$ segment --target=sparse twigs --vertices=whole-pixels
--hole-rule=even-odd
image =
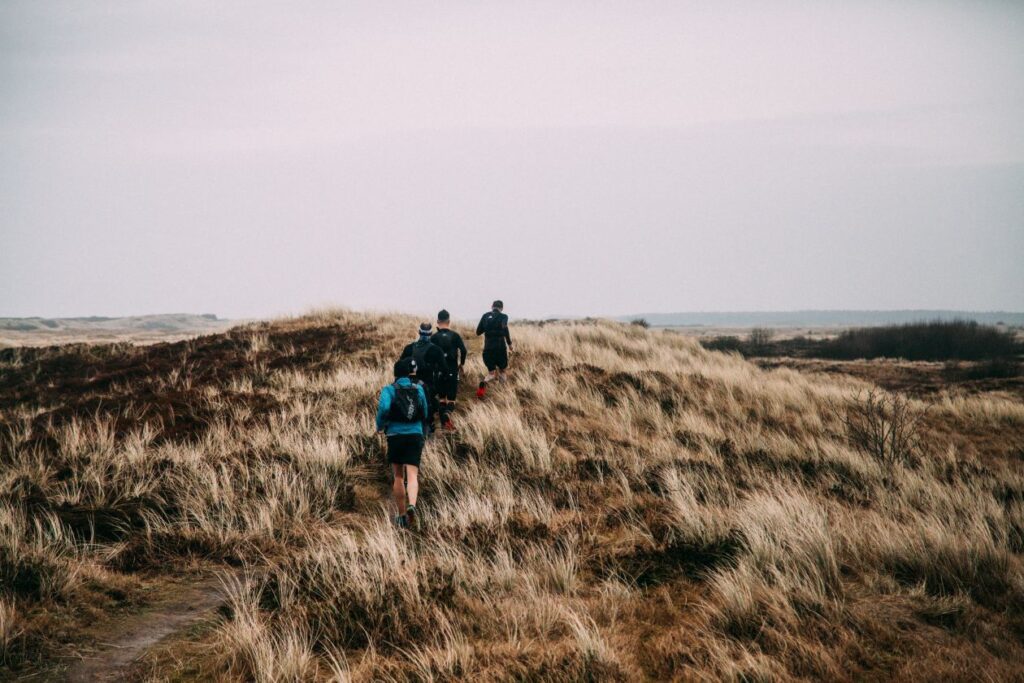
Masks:
[[[921,427],[926,411],[917,409],[906,396],[871,389],[847,400],[838,406],[832,405],[831,410],[843,424],[849,442],[854,446],[867,452],[883,465],[890,466],[911,464],[921,450]]]
[[[750,352],[755,355],[759,355],[766,352],[771,341],[774,336],[774,331],[769,328],[758,327],[750,330],[748,341]]]

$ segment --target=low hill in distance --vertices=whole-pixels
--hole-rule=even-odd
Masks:
[[[197,335],[223,331],[237,323],[219,318],[213,314],[159,314],[153,315],[114,317],[91,316],[87,317],[55,318],[32,317],[22,318],[0,318],[0,346],[40,346],[65,343],[114,341],[147,342],[177,340]]]
[[[803,310],[796,311],[644,313],[616,318],[624,322],[642,318],[654,327],[701,327],[734,328],[766,327],[783,328],[801,327],[806,328],[835,327],[833,328],[899,324],[919,322],[958,320],[976,321],[981,324],[1015,326],[1024,326],[1024,312],[935,310]]]

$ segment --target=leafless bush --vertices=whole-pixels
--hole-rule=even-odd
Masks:
[[[879,462],[889,466],[907,464],[913,461],[921,450],[922,422],[926,411],[916,409],[906,396],[871,389],[858,394],[833,410],[843,424],[849,441],[852,445],[869,453]]]
[[[758,327],[751,329],[748,339],[750,348],[753,353],[761,353],[765,351],[774,336],[774,329]]]

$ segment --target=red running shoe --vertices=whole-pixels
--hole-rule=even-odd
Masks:
[[[486,383],[481,382],[477,391],[476,395],[478,399],[483,399],[485,395],[486,391]]]
[[[449,432],[453,432],[456,430],[455,426],[452,421],[453,420],[447,419],[442,427]]]

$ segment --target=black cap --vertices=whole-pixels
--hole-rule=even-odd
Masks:
[[[501,309],[503,309],[503,302],[500,300],[495,300],[492,304],[492,308]]]
[[[437,317],[437,322],[446,322],[450,320],[450,313],[445,309],[443,309],[438,312]]]
[[[416,363],[414,359],[410,358],[403,358],[396,362],[393,369],[395,379],[407,377],[416,373]]]

